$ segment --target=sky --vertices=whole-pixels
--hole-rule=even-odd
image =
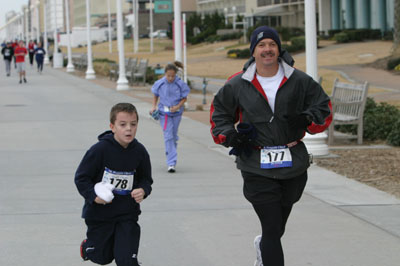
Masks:
[[[21,9],[22,5],[27,4],[28,4],[28,0],[0,0],[1,4],[0,13],[0,27],[5,25],[5,14],[8,12],[13,10],[18,13],[19,12],[21,12]]]

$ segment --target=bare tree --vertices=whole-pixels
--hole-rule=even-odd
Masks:
[[[392,51],[392,55],[398,57],[396,56],[400,56],[400,0],[395,0],[394,3],[394,33],[393,35],[394,39]]]

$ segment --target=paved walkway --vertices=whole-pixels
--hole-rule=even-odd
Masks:
[[[153,194],[141,204],[143,212],[140,219],[143,232],[139,257],[144,266],[252,266],[256,255],[252,245],[253,237],[261,232],[255,213],[242,195],[242,181],[231,157],[227,156],[227,150],[214,144],[209,134],[208,126],[186,117],[182,121],[180,130],[179,163],[175,174],[166,173],[163,142],[159,125],[147,115],[150,105],[146,102],[86,80],[46,66],[44,74],[40,75],[28,67],[27,84],[19,84],[15,72],[7,79],[4,74],[4,66],[0,63],[0,129],[2,133],[0,140],[0,240],[0,265],[19,265],[64,266],[81,265],[79,254],[79,245],[84,236],[85,228],[80,214],[83,201],[77,192],[73,182],[74,172],[85,151],[96,141],[96,136],[108,128],[107,118],[110,107],[117,102],[126,101],[131,102],[139,108],[140,120],[137,138],[147,147],[152,159],[154,183]],[[400,200],[380,191],[313,165],[309,172],[309,182],[302,200],[297,204],[289,221],[283,242],[288,266],[398,266],[400,259]],[[83,265],[93,265],[88,261]]]

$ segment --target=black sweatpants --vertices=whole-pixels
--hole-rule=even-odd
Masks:
[[[111,221],[106,222],[102,221],[85,220],[87,227],[87,240],[84,247],[86,250],[88,258],[95,263],[103,265],[111,263],[114,258],[117,266],[139,266],[137,258],[138,254],[140,235],[140,227],[135,220]]]
[[[32,66],[33,64],[34,56],[34,52],[29,52],[29,61]]]
[[[37,66],[38,71],[42,72],[43,68],[43,62],[44,62],[43,58],[41,59],[36,58]]]
[[[262,230],[262,236],[260,244],[261,253],[264,266],[284,266],[284,257],[281,242],[281,238],[285,231],[286,224],[294,203],[300,199],[305,187],[307,180],[307,172],[293,178],[284,180],[280,180],[257,176],[251,173],[241,171],[244,179],[244,190],[247,199],[252,203],[253,207],[259,218]],[[259,188],[253,187],[255,184],[264,186],[264,188]],[[246,188],[246,181],[249,182]],[[254,184],[252,181],[256,181]]]

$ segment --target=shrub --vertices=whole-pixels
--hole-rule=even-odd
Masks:
[[[341,33],[336,33],[334,36],[334,40],[335,38],[336,42],[340,43],[344,43],[349,42],[349,38],[348,34],[344,32],[339,32]]]
[[[157,80],[158,76],[155,73],[155,69],[150,66],[148,66],[146,72],[146,82],[150,84],[155,84],[153,83]]]
[[[384,39],[382,40],[389,40],[393,41],[394,35],[393,37],[393,32],[391,31],[385,31],[383,34],[382,38]]]
[[[230,58],[248,58],[252,55],[250,55],[250,49],[248,48],[244,48],[246,49],[232,49],[227,52],[227,56]]]
[[[287,52],[292,53],[299,51],[297,48],[297,47],[287,44],[282,44],[281,47],[282,50],[286,50]]]
[[[370,109],[365,111],[364,116],[364,135],[366,139],[375,140],[377,139],[386,140],[392,129],[393,125],[398,119],[400,115],[400,111],[394,106],[384,102],[379,104],[376,104],[375,108]]]
[[[337,29],[333,30],[328,30],[328,33],[329,37],[334,37],[334,35],[341,32],[341,30]]]
[[[393,70],[396,66],[400,64],[400,57],[396,58],[393,58],[388,61],[387,65],[387,69],[389,70]]]
[[[389,144],[395,146],[400,146],[400,118],[398,118],[396,122],[394,124],[392,129],[387,138],[388,145]]]
[[[389,143],[389,135],[394,144],[399,137],[400,130],[398,128],[397,132],[393,125],[399,123],[400,111],[394,106],[384,102],[377,104],[373,99],[368,97],[367,100],[364,113],[364,124],[363,137],[367,140],[388,140]],[[349,132],[356,135],[356,129],[357,129],[355,125],[342,125],[337,127],[338,130],[342,132]]]
[[[109,58],[97,58],[93,59],[93,62],[104,63],[116,63],[116,61],[108,59]]]
[[[249,58],[251,56],[250,51],[250,50],[250,49],[248,48],[240,50],[238,57],[239,55],[239,58]]]
[[[305,36],[297,36],[299,37],[294,37],[290,39],[291,45],[293,50],[297,51],[304,50],[305,48]]]
[[[205,39],[206,42],[210,42],[210,43],[218,41],[222,41],[229,40],[238,39],[244,34],[240,32],[236,32],[234,33],[227,34],[221,35],[211,35],[206,38]]]
[[[276,29],[279,34],[281,38],[281,41],[288,41],[293,37],[301,36],[304,35],[304,29],[292,27],[276,27]]]

